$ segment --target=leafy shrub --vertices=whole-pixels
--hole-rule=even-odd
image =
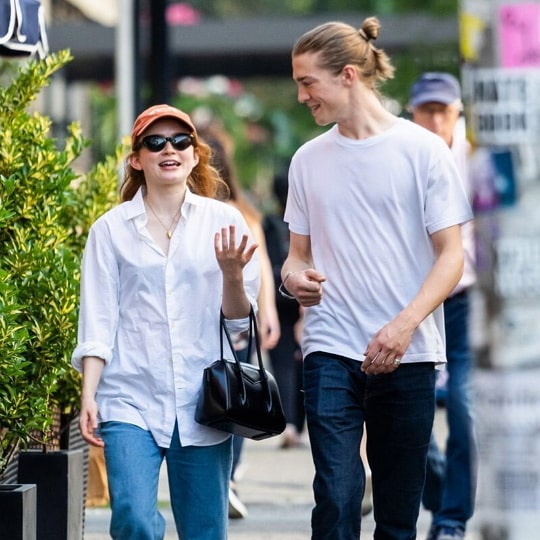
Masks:
[[[51,437],[51,426],[55,412],[76,415],[80,396],[80,376],[70,367],[70,356],[75,346],[79,287],[80,260],[88,228],[95,218],[113,205],[117,199],[117,174],[120,151],[94,167],[88,174],[79,177],[71,166],[88,143],[76,122],[71,125],[61,149],[57,141],[49,136],[51,121],[45,116],[28,112],[28,106],[48,83],[52,74],[72,59],[69,52],[61,51],[41,60],[33,60],[22,66],[12,84],[0,88],[0,257],[0,474],[18,449],[26,446],[34,439],[45,445]]]

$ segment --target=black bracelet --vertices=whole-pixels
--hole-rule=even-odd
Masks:
[[[278,289],[279,294],[283,297],[290,300],[296,300],[296,298],[288,292],[283,283],[282,281]]]
[[[285,287],[286,280],[293,274],[297,272],[288,272],[278,288],[278,291],[282,297],[292,300],[296,300],[295,296],[291,295],[287,289]]]

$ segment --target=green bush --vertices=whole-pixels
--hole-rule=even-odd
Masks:
[[[120,151],[94,167],[88,174],[79,177],[72,167],[73,162],[88,144],[77,123],[71,124],[61,149],[57,141],[49,136],[51,121],[45,116],[28,112],[28,106],[48,83],[52,74],[71,60],[69,51],[61,51],[41,60],[34,60],[24,64],[11,84],[0,88],[0,258],[0,475],[19,447],[24,449],[33,439],[44,445],[54,435],[51,431],[54,414],[76,415],[80,396],[80,376],[70,367],[70,356],[75,346],[79,287],[80,258],[89,226],[97,216],[116,203],[118,162]]]

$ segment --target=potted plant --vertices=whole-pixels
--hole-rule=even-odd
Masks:
[[[80,259],[88,227],[95,218],[115,203],[117,198],[117,172],[121,149],[81,177],[71,166],[88,143],[76,122],[70,125],[63,144],[49,136],[51,121],[45,116],[28,112],[28,107],[55,72],[72,59],[69,52],[61,51],[41,60],[33,60],[23,64],[12,83],[0,89],[0,251],[0,482],[9,463],[19,456],[19,478],[30,480],[43,456],[67,455],[65,431],[77,415],[80,396],[80,377],[70,365],[70,356],[75,346],[76,334]],[[82,458],[78,454],[74,465],[65,465],[65,473],[49,465],[47,469],[72,480],[75,468],[80,469],[81,480],[75,483],[82,489]],[[50,512],[40,510],[40,501],[48,502],[49,507],[58,506],[43,489],[40,495],[38,482],[38,539],[41,515],[45,519]],[[80,521],[82,530],[83,496],[70,494],[71,504]],[[20,453],[30,447],[35,449],[30,455]],[[70,539],[76,537],[71,526]],[[28,473],[29,463],[33,472]]]

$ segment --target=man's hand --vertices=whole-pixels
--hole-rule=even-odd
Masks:
[[[292,272],[285,277],[284,285],[291,295],[295,297],[301,306],[306,307],[317,305],[321,302],[323,293],[322,283],[326,281],[326,277],[322,274],[314,269],[310,268],[302,271]]]
[[[415,327],[405,321],[403,312],[376,333],[368,345],[364,353],[365,358],[360,369],[367,374],[375,374],[388,373],[392,372],[399,367],[402,358],[410,344]]]

